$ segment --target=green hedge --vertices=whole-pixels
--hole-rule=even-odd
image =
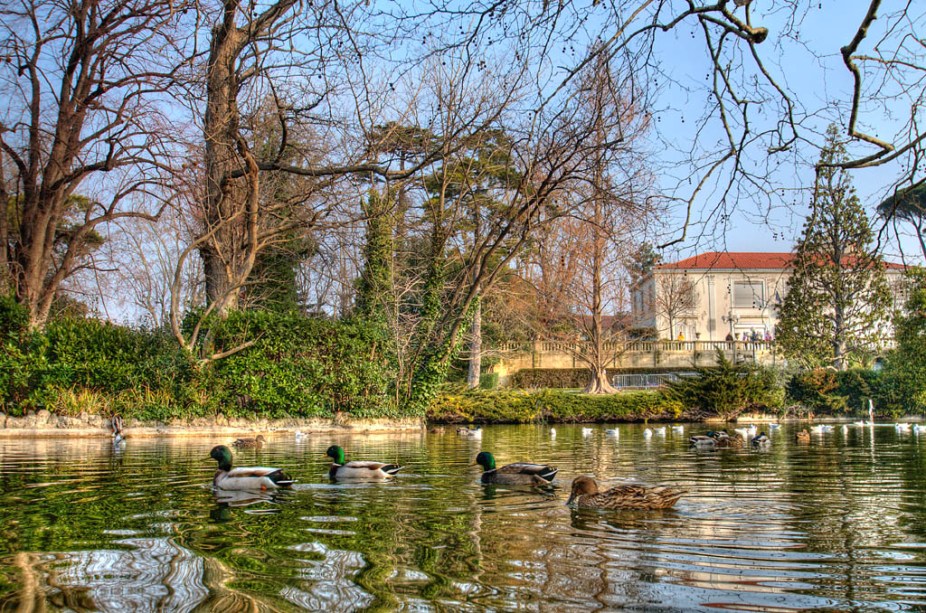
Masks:
[[[427,415],[429,421],[441,423],[482,423],[584,422],[639,421],[650,419],[675,419],[682,415],[683,406],[668,399],[659,391],[636,391],[607,395],[588,395],[548,389],[534,392],[519,390],[477,390],[461,392],[446,392],[440,395],[430,408]]]
[[[211,415],[270,417],[329,417],[341,412],[366,417],[398,415],[390,388],[394,377],[389,356],[382,353],[387,344],[376,327],[360,322],[338,321],[259,311],[239,312],[208,322],[202,333],[210,352],[233,348],[245,340],[255,341],[251,347],[220,360],[203,365],[181,350],[175,339],[165,330],[139,330],[90,319],[63,319],[50,322],[44,333],[28,333],[22,310],[10,299],[0,300],[0,408],[11,414],[21,414],[24,410],[46,408],[58,414],[117,412],[128,418],[157,419]]]

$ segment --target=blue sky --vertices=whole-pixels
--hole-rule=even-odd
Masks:
[[[810,140],[775,162],[769,183],[777,190],[774,199],[763,196],[764,189],[739,186],[726,196],[725,217],[716,208],[723,205],[725,181],[718,181],[696,201],[687,239],[677,247],[683,256],[705,250],[755,251],[790,251],[809,209],[806,188],[813,184],[812,162],[819,156],[814,144],[822,143],[822,134],[832,120],[844,127],[847,122],[846,104],[850,98],[852,78],[843,64],[839,49],[850,41],[865,13],[868,2],[821,0],[806,14],[795,38],[779,38],[790,14],[761,15],[761,2],[754,2],[753,24],[769,27],[770,35],[759,47],[770,73],[799,101],[798,111],[809,130],[802,135]],[[708,57],[700,31],[689,25],[657,37],[657,53],[672,82],[663,85],[657,99],[658,159],[667,166],[657,175],[660,188],[670,193],[680,183],[685,190],[686,165],[671,167],[688,153],[687,149],[697,138],[702,148],[720,140],[722,134],[718,122],[710,123],[695,136],[696,120],[704,111],[707,102],[706,77],[709,71]],[[891,193],[901,171],[897,165],[851,171],[854,184],[870,215],[881,200]],[[882,135],[893,134],[900,126],[889,121],[889,110],[902,117],[910,111],[897,101],[898,108],[866,108],[859,123],[868,131]],[[661,238],[680,236],[685,211],[676,205],[663,229],[665,233]],[[769,159],[757,146],[749,152],[750,169],[762,174]],[[752,129],[767,127],[780,117],[771,104],[763,105],[771,110],[763,118],[759,112]],[[895,240],[885,245],[885,254],[897,260],[900,252]],[[905,240],[903,249],[908,258],[920,252],[913,241]],[[872,26],[871,40],[887,25],[883,19]],[[855,153],[870,154],[873,148],[856,148]],[[864,42],[859,52],[870,51]],[[681,151],[672,152],[673,144]]]

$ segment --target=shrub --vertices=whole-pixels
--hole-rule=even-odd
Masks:
[[[865,369],[853,369],[845,371],[839,371],[823,368],[819,368],[796,373],[787,384],[787,394],[789,399],[805,407],[811,412],[824,415],[832,415],[867,412],[869,398],[874,399],[879,407],[884,396],[883,377],[877,372]]]
[[[386,343],[379,328],[357,321],[333,321],[290,314],[251,311],[231,313],[226,320],[215,323],[209,333],[217,351],[236,346],[248,338],[257,340],[253,346],[215,363],[211,370],[208,387],[226,414],[257,414],[269,417],[294,416],[329,416],[340,411],[366,417],[393,415],[397,413],[390,394],[391,370],[390,361],[383,349]]]
[[[677,418],[682,412],[682,406],[666,397],[660,391],[637,391],[606,395],[589,395],[549,389],[540,391],[500,390],[445,391],[432,403],[427,415],[430,421],[445,423],[506,423],[636,421],[648,419]]]
[[[16,302],[12,296],[0,296],[0,409],[17,414],[22,412],[23,404],[37,383],[37,379],[44,368],[44,335],[28,331],[28,311]]]
[[[734,365],[718,350],[717,355],[717,366],[713,368],[698,368],[696,376],[682,378],[669,384],[666,389],[666,397],[680,403],[688,409],[696,409],[706,416],[713,416],[730,420],[746,409],[771,409],[776,410],[782,407],[784,399],[784,391],[776,380],[775,372],[768,368],[748,364]]]

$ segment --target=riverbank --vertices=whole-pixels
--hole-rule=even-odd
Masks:
[[[211,435],[235,436],[274,432],[333,433],[380,433],[421,431],[426,425],[423,418],[356,418],[340,415],[330,419],[314,418],[255,419],[218,416],[158,421],[126,419],[124,423],[124,433],[127,438],[196,436]],[[108,418],[94,414],[82,414],[75,416],[59,416],[43,410],[19,417],[0,414],[0,438],[35,437],[110,437],[112,432]]]

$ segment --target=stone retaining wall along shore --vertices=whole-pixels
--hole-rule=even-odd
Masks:
[[[164,422],[124,419],[124,430],[126,437],[195,436],[211,434],[227,434],[232,435],[277,432],[321,432],[344,433],[382,432],[404,432],[420,430],[426,426],[423,418],[367,419],[338,416],[330,419],[310,418],[266,419],[227,418],[222,415],[208,417],[178,418]],[[0,414],[0,438],[31,436],[47,437],[68,436],[107,437],[112,435],[109,418],[96,414],[83,413],[77,416],[55,415],[46,410],[40,410],[21,417]]]

